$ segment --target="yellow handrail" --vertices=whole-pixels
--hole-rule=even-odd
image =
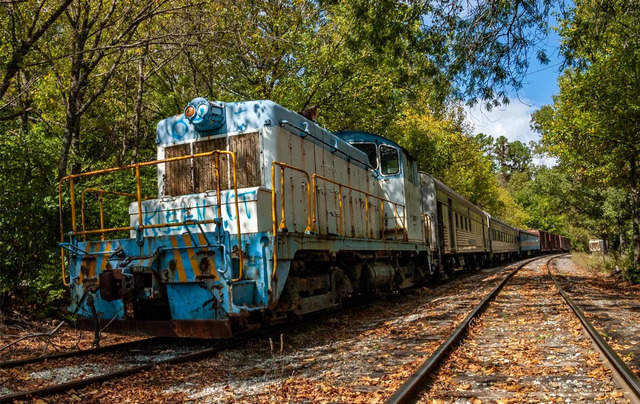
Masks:
[[[61,238],[60,243],[64,243],[63,215],[62,212],[62,183],[60,180],[59,185],[59,212],[60,228],[60,232]],[[65,273],[65,259],[64,248],[61,248],[61,266],[63,285],[65,286],[69,286],[69,284],[66,280]]]
[[[311,186],[309,186],[309,176],[306,171],[297,167],[281,162],[273,161],[271,168],[271,181],[272,187],[271,191],[272,209],[273,256],[273,262],[272,277],[276,277],[278,259],[277,256],[277,231],[287,231],[285,213],[284,170],[288,169],[303,173],[307,178],[307,207],[308,211],[306,232],[317,232],[317,180],[322,180],[337,185],[339,189],[340,224],[339,231],[340,235],[344,236],[343,221],[342,188],[344,188],[361,193],[365,195],[366,234],[369,235],[369,197],[381,201],[381,216],[382,232],[381,237],[384,237],[384,231],[386,227],[386,222],[384,216],[384,202],[388,203],[394,206],[394,226],[396,239],[398,234],[398,207],[402,207],[403,215],[401,221],[405,236],[407,234],[406,223],[404,219],[406,212],[405,206],[387,199],[339,182],[315,173],[311,177]],[[276,197],[276,166],[280,167],[280,185],[281,201],[280,205],[281,219],[278,225],[277,213],[278,209]]]
[[[184,223],[170,223],[150,225],[143,225],[142,210],[141,181],[140,168],[177,161],[186,160],[195,158],[214,157],[216,180],[216,193],[218,219],[222,214],[219,158],[221,154],[230,156],[232,161],[233,186],[236,215],[239,265],[239,276],[232,281],[242,280],[243,272],[243,261],[242,238],[239,214],[239,207],[237,187],[237,173],[236,158],[233,152],[222,150],[215,150],[208,152],[187,155],[111,168],[66,176],[59,180],[60,242],[64,244],[64,227],[62,209],[62,188],[65,181],[69,181],[71,204],[71,213],[72,235],[84,235],[99,234],[103,235],[109,232],[136,230],[133,226],[103,229],[103,220],[101,219],[101,230],[85,230],[84,225],[84,211],[81,212],[83,216],[83,231],[77,231],[75,203],[76,205],[74,179],[110,173],[118,171],[134,169],[136,178],[136,194],[117,193],[113,191],[104,191],[111,193],[127,196],[133,195],[136,199],[138,210],[138,229],[142,231],[148,228],[162,228],[180,226]],[[64,285],[68,286],[65,275],[64,248],[61,248],[62,276]],[[196,224],[200,223],[205,224],[214,223],[214,220],[192,221]],[[88,189],[82,193],[82,200],[84,204],[84,194]]]
[[[110,191],[102,189],[94,188],[88,188],[82,191],[81,198],[81,217],[82,231],[85,232],[85,194],[88,192],[94,192],[98,194],[99,203],[100,221],[100,229],[104,231],[103,199],[103,195],[107,194],[130,197],[135,199],[137,195],[129,193],[116,191]],[[104,240],[104,234],[106,233],[101,233],[101,240]],[[85,242],[87,233],[83,233]]]
[[[276,277],[277,267],[277,230],[283,231],[287,231],[285,212],[285,194],[284,189],[285,185],[284,176],[284,170],[288,169],[299,172],[305,175],[307,179],[307,225],[304,231],[306,233],[311,231],[311,191],[310,178],[307,172],[304,170],[288,164],[276,161],[273,161],[271,167],[272,201],[272,221],[273,243],[273,262],[272,277]],[[277,211],[276,196],[275,192],[276,188],[275,183],[275,168],[277,165],[280,169],[281,216],[281,221],[279,225],[277,225]]]
[[[285,184],[284,177],[284,170],[288,169],[299,172],[305,175],[307,179],[306,187],[307,189],[307,225],[304,231],[306,233],[312,231],[311,222],[311,187],[309,174],[304,170],[286,163],[276,161],[272,161],[272,194],[275,189],[274,183],[275,179],[275,175],[274,166],[280,166],[280,176],[281,206],[281,222],[279,226],[279,230],[287,231],[285,217],[285,207],[284,188]]]
[[[225,154],[231,157],[232,161],[232,167],[234,190],[234,198],[236,214],[236,220],[238,244],[239,268],[239,276],[232,281],[237,281],[243,278],[243,246],[241,240],[241,227],[239,215],[239,207],[237,187],[237,175],[236,158],[234,153],[229,151],[219,151],[216,155],[216,160],[218,163],[218,168],[216,174],[217,192],[216,197],[218,204],[218,209],[219,217],[221,217],[221,198],[220,185],[219,154]]]
[[[386,222],[384,216],[384,202],[394,205],[394,221],[395,237],[397,238],[398,229],[397,226],[397,217],[398,219],[397,208],[402,206],[403,214],[403,218],[406,213],[404,205],[392,201],[375,195],[363,190],[348,185],[342,184],[336,181],[318,174],[312,174],[313,202],[312,231],[317,233],[317,195],[316,188],[318,179],[331,183],[339,187],[339,194],[340,198],[339,203],[339,207],[340,221],[339,234],[344,236],[342,221],[343,214],[342,210],[342,187],[365,195],[366,235],[369,236],[369,198],[378,199],[381,203],[381,209],[382,231],[386,230]],[[404,230],[407,231],[404,219],[402,219],[402,225]]]

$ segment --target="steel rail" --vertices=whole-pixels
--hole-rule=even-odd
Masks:
[[[92,348],[83,350],[79,350],[55,354],[46,355],[3,362],[0,362],[0,369],[4,369],[13,368],[30,364],[42,362],[47,360],[51,360],[68,358],[79,357],[103,353],[133,346],[157,342],[164,339],[161,337],[154,337],[145,339],[109,345],[98,348]]]
[[[384,402],[387,404],[397,404],[410,402],[424,386],[429,376],[434,372],[447,356],[452,347],[464,337],[470,325],[471,321],[481,314],[509,280],[521,269],[528,264],[536,260],[541,259],[541,256],[528,260],[520,264],[516,269],[511,272],[490,292],[481,301],[465,318],[443,343],[434,352],[409,378],[391,397]]]
[[[74,389],[83,388],[89,385],[127,376],[151,369],[156,366],[166,364],[178,364],[203,359],[214,355],[224,350],[232,348],[241,345],[240,340],[220,345],[220,346],[170,358],[147,364],[133,367],[115,372],[100,375],[83,379],[79,379],[57,385],[47,387],[23,392],[0,396],[0,403],[31,399],[34,397],[39,397],[61,393]]]
[[[76,380],[62,384],[24,392],[11,394],[11,395],[0,396],[0,403],[31,399],[35,397],[39,397],[61,393],[73,389],[83,388],[89,385],[123,377],[151,369],[156,365],[167,364],[177,364],[201,359],[212,356],[221,351],[242,345],[245,341],[241,339],[212,348],[164,360],[94,377],[81,380]],[[294,331],[312,325],[317,324],[318,319],[328,318],[336,312],[329,310],[326,315],[314,316],[310,316],[304,320],[291,324],[283,324],[275,326],[264,333],[258,332],[252,335],[267,338],[276,338],[277,335],[286,333],[289,334]],[[371,302],[366,300],[365,301],[346,308],[346,311],[356,310]],[[133,344],[149,340],[133,341],[125,344]],[[118,344],[105,347],[104,348],[114,347],[125,345],[123,344]],[[150,340],[160,339],[165,341],[165,337],[155,337]],[[82,351],[90,354],[97,349]],[[53,355],[41,358],[44,359],[53,359]],[[67,354],[59,354],[62,357]]]
[[[563,289],[556,277],[551,272],[549,264],[550,260],[547,264],[547,272],[561,295],[565,301],[571,308],[574,313],[579,319],[583,327],[602,354],[611,365],[612,370],[618,377],[613,378],[619,380],[624,386],[621,387],[634,395],[635,402],[640,402],[640,380],[638,377],[602,337],[592,324],[586,317],[582,311],[568,295]]]

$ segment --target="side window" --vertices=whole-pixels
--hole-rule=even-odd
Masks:
[[[392,175],[400,173],[398,151],[394,148],[384,145],[380,145],[380,157],[381,173],[384,175]]]
[[[412,160],[409,160],[407,164],[408,176],[408,180],[412,183],[417,185],[418,183],[417,166],[416,161]]]
[[[377,149],[375,143],[357,143],[352,145],[366,154],[367,154],[369,161],[370,166],[374,169],[377,169],[378,165],[377,156]]]

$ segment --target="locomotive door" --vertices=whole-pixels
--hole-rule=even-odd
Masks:
[[[396,227],[398,230],[398,238],[402,238],[402,234],[401,230],[404,226],[405,220],[401,206],[406,205],[404,187],[405,187],[399,150],[389,145],[383,144],[379,146],[380,160],[380,164],[379,171],[382,176],[381,183],[385,199],[398,204],[396,217],[395,204],[387,202],[384,203],[385,229],[385,238],[394,237]],[[394,224],[394,217],[396,218]]]
[[[437,204],[437,215],[438,221],[437,219],[439,246],[439,250],[443,252],[445,251],[445,229],[443,211],[442,203],[438,201]]]
[[[448,209],[449,236],[450,251],[454,253],[456,249],[455,236],[456,228],[454,225],[454,215],[452,199],[447,197]]]

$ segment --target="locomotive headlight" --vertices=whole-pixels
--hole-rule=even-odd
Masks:
[[[194,128],[197,132],[205,132],[217,129],[224,125],[225,120],[224,107],[224,103],[215,102],[211,102],[204,98],[198,97],[188,103],[184,110],[184,116]]]
[[[198,105],[197,111],[199,116],[204,118],[204,116],[208,113],[209,109],[209,105],[205,103]]]

